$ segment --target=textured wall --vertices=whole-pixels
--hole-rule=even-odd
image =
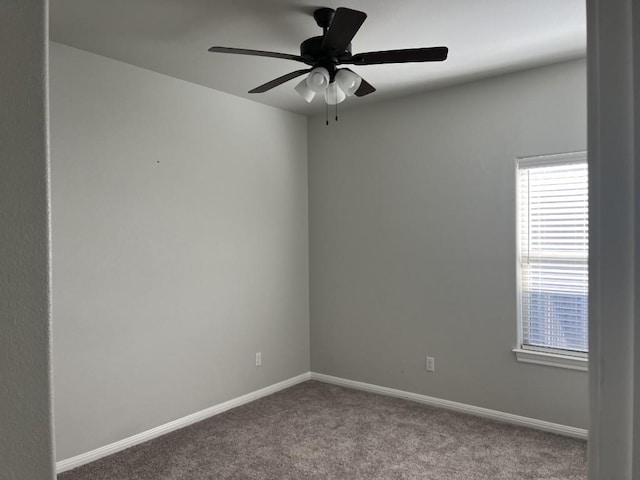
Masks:
[[[0,117],[0,478],[10,480],[41,480],[53,478],[49,353],[50,331],[49,286],[49,242],[46,69],[47,39],[46,1],[3,0],[0,4]]]
[[[307,173],[306,118],[54,43],[51,53],[53,287],[55,410],[58,460],[74,456],[291,377],[309,371]],[[255,368],[256,351],[262,351],[262,367]]]
[[[517,339],[515,158],[586,149],[586,62],[577,61],[468,84],[359,109],[344,110],[338,122],[325,127],[323,115],[309,120],[311,340],[312,370],[319,372],[584,428],[588,425],[587,373],[517,362],[512,351]],[[436,357],[436,373],[425,372],[425,353]]]
[[[640,3],[633,0],[616,1],[588,0],[589,119],[590,205],[590,333],[590,359],[592,366],[590,373],[591,424],[589,450],[591,480],[610,479],[634,480],[640,477]]]

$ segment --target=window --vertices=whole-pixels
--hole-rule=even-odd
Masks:
[[[519,159],[517,167],[519,205],[518,209],[519,333],[519,348],[515,350],[518,360],[585,370],[588,347],[588,173],[585,153],[569,154]]]

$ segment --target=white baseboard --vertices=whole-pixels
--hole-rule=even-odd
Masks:
[[[85,453],[60,461],[56,463],[56,472],[61,473],[78,467],[123,450],[192,424],[271,394],[309,380],[312,375],[308,372],[230,400],[146,431]]]
[[[484,408],[414,393],[370,384],[312,372],[311,379],[326,383],[409,400],[428,405],[500,421],[511,424],[522,426],[584,440],[588,439],[588,430],[564,425]]]
[[[89,463],[176,430],[277,392],[308,380],[314,380],[322,382],[413,401],[424,404],[527,427],[580,439],[587,439],[588,434],[587,430],[488,409],[414,393],[318,373],[308,372],[230,400],[127,438],[79,455],[57,462],[56,467],[56,472],[61,473]]]

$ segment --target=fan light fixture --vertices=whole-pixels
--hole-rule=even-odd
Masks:
[[[340,69],[336,74],[335,80],[338,85],[343,92],[348,96],[353,96],[360,86],[362,82],[362,78],[350,70],[346,69]]]
[[[338,70],[335,75],[335,80],[331,81],[330,75],[327,69],[323,67],[316,67],[311,71],[307,77],[297,84],[295,90],[310,104],[317,95],[323,93],[325,101],[328,105],[335,105],[344,101],[346,97],[354,95],[362,83],[362,78],[350,70],[346,69]]]
[[[329,84],[330,80],[330,76],[328,70],[323,67],[319,67],[312,69],[306,80],[307,85],[310,89],[316,93],[319,93],[325,90]]]
[[[329,84],[325,91],[325,102],[329,105],[335,105],[345,100],[346,96],[345,92],[341,89],[335,81]]]
[[[303,79],[300,83],[299,82],[295,88],[295,90],[310,104],[315,97],[316,93],[307,85],[307,79]]]

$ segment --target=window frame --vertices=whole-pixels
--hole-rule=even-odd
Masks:
[[[521,205],[519,176],[521,167],[539,167],[560,165],[564,163],[587,163],[587,151],[576,151],[574,152],[526,157],[519,157],[515,159],[515,183],[516,200],[515,204],[516,226],[515,230],[516,240],[516,282],[517,304],[517,347],[512,350],[519,362],[565,368],[575,370],[588,371],[588,352],[584,352],[541,346],[527,345],[523,343],[522,273],[521,260],[522,256],[521,243],[521,222],[520,213]]]

